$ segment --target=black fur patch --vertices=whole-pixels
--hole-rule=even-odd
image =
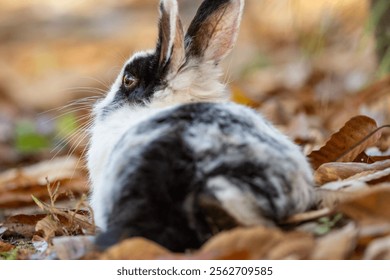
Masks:
[[[166,71],[160,69],[159,61],[159,54],[154,53],[143,56],[137,57],[125,67],[123,77],[127,74],[135,78],[137,81],[136,85],[129,90],[122,84],[116,93],[113,101],[103,109],[102,118],[104,119],[107,115],[126,104],[135,105],[143,105],[149,103],[154,93],[164,86],[165,82],[164,80]]]
[[[117,181],[122,187],[120,198],[116,203],[109,217],[107,238],[102,237],[98,239],[98,245],[105,248],[123,238],[134,236],[142,236],[155,241],[174,251],[183,251],[187,248],[198,248],[201,243],[195,231],[189,227],[187,216],[183,203],[191,192],[196,192],[195,163],[191,152],[179,136],[180,131],[170,137],[167,135],[149,144],[142,153],[139,160],[129,158],[129,164],[137,160],[135,173],[125,170],[118,175]]]

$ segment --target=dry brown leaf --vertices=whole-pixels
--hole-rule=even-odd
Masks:
[[[359,234],[357,248],[354,253],[353,259],[362,259],[365,252],[369,247],[375,240],[383,238],[390,235],[390,223],[383,221],[366,221],[362,222],[359,222]]]
[[[342,180],[363,172],[371,171],[374,173],[377,171],[387,169],[385,168],[390,168],[390,160],[384,160],[386,161],[381,161],[370,164],[364,163],[349,163],[351,162],[345,163],[335,162],[327,163],[323,164],[316,170],[314,175],[316,184],[321,185],[333,181]]]
[[[41,201],[34,197],[32,198],[38,206],[43,210],[49,213],[46,217],[37,223],[36,228],[37,231],[42,233],[46,241],[50,241],[54,236],[71,235],[94,234],[96,229],[94,222],[89,216],[92,211],[93,210],[89,209],[90,212],[86,211],[80,211],[80,207],[84,204],[83,198],[79,203],[76,209],[60,209],[55,206],[55,200],[51,197],[56,194],[50,192],[50,187],[48,184],[48,189],[50,193],[51,201],[51,206]]]
[[[389,123],[388,105],[390,86],[390,75],[389,75],[380,80],[375,81],[354,94],[353,98],[348,94],[341,97],[339,101],[329,108],[325,114],[322,114],[322,118],[326,120],[326,126],[334,130],[341,126],[347,120],[351,118],[351,116],[361,113],[363,107],[365,111],[371,111],[370,113],[378,116],[379,113],[380,118],[386,120],[385,123]],[[377,107],[374,112],[369,109],[373,106]],[[380,111],[379,109],[376,105],[377,104],[381,106]]]
[[[268,259],[278,260],[287,259],[309,259],[312,251],[315,245],[314,239],[310,234],[296,231],[297,232],[290,232],[286,234],[281,242],[279,243],[269,251],[266,257]]]
[[[318,198],[317,197],[318,202],[317,205],[322,208],[329,209],[334,212],[335,207],[339,205],[340,203],[351,200],[358,197],[366,195],[369,191],[371,191],[368,187],[363,189],[352,191],[348,191],[348,189],[344,190],[337,190],[317,189],[316,193]]]
[[[376,143],[382,134],[379,130],[371,135],[369,134],[377,129],[377,125],[374,120],[366,116],[356,116],[348,121],[339,131],[332,135],[330,139],[320,150],[314,151],[308,156],[314,169],[318,169],[323,164],[329,162],[351,162],[362,152],[368,147]],[[361,140],[365,139],[365,141]]]
[[[355,249],[357,236],[358,236],[358,230],[353,223],[349,223],[349,224],[338,230],[333,230],[328,234],[316,240],[316,244],[313,252],[310,259],[333,260],[339,260],[346,259],[352,252]]]
[[[237,228],[229,231],[223,232],[213,237],[203,245],[199,252],[201,255],[208,254],[214,256],[213,259],[233,259],[234,256],[237,259],[304,259],[308,257],[314,244],[314,240],[310,234],[299,232],[284,233],[276,228],[255,227],[251,228]]]
[[[363,259],[368,260],[379,260],[377,259],[386,260],[390,260],[390,235],[382,238],[378,238],[370,243],[364,254]]]
[[[356,97],[352,100],[352,106],[359,108],[361,105],[365,105],[378,101],[378,100],[383,101],[384,98],[389,96],[390,86],[390,75],[387,75],[387,76],[381,79],[376,81],[367,87],[356,93]],[[349,96],[344,97],[350,100]],[[347,103],[346,100],[344,100],[344,103]]]
[[[321,189],[326,190],[341,190],[343,189],[349,191],[362,190],[367,189],[371,186],[380,185],[378,184],[390,182],[390,168],[382,170],[378,171],[366,171],[359,173],[344,180],[332,182],[327,183],[322,186],[321,185]]]
[[[385,186],[383,187],[379,187],[374,189],[366,195],[358,197],[349,201],[347,201],[339,205],[338,210],[351,218],[356,221],[360,224],[383,224],[381,223],[390,224],[390,186]]]
[[[154,242],[140,237],[133,238],[127,239],[109,248],[104,252],[98,256],[99,259],[104,260],[151,260],[160,258],[171,253],[168,250]]]
[[[66,233],[63,228],[63,224],[59,220],[55,220],[51,215],[48,215],[37,223],[35,229],[38,232],[42,232],[44,239],[47,241],[51,240],[54,236],[59,235],[65,235]]]
[[[5,252],[7,252],[15,248],[15,246],[11,244],[0,241],[0,253]]]
[[[32,194],[39,199],[44,200],[48,199],[47,184],[47,180],[60,183],[61,192],[70,191],[75,194],[80,194],[88,192],[88,185],[85,173],[82,171],[77,158],[73,157],[68,158],[66,157],[42,162],[34,165],[19,169],[12,169],[0,174],[0,208],[19,207],[32,204],[34,203],[31,197]],[[59,198],[66,198],[66,196],[64,195]]]
[[[214,256],[215,259],[231,259],[231,255],[238,255],[245,256],[245,259],[263,259],[272,247],[278,243],[282,239],[283,235],[280,230],[272,228],[258,227],[252,228],[238,228],[228,231],[219,233],[219,234],[213,237],[204,244],[200,251],[202,253],[208,253]]]
[[[303,213],[299,213],[292,216],[287,219],[283,224],[295,224],[309,221],[317,219],[328,215],[331,214],[331,210],[328,208],[323,208],[321,209],[312,211],[308,211]]]
[[[300,113],[294,117],[290,122],[288,126],[285,130],[285,133],[298,144],[302,144],[310,142],[313,142],[313,138],[311,134],[310,124],[308,116],[304,113]]]
[[[8,229],[7,230],[4,234],[4,235],[9,236],[22,236],[25,238],[31,238],[35,233],[35,227],[38,221],[39,221],[45,217],[46,215],[42,214],[34,215],[25,215],[21,214],[19,215],[11,216],[3,223],[3,227]]]

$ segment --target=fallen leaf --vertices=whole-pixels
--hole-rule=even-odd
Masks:
[[[240,259],[304,259],[308,257],[314,244],[314,240],[310,234],[299,232],[291,232],[285,233],[276,228],[256,227],[250,228],[238,228],[220,233],[213,237],[203,245],[199,252],[201,255],[208,254],[214,256],[213,259],[232,259],[232,255]]]
[[[352,258],[355,259],[362,259],[366,249],[370,246],[371,243],[377,239],[383,238],[390,235],[390,223],[381,222],[379,223],[359,223],[359,236],[357,242],[357,247]]]
[[[307,115],[303,113],[299,113],[298,115],[293,118],[289,124],[289,126],[285,129],[285,133],[292,139],[296,142],[301,143],[310,142],[310,141],[312,137],[310,137],[310,127],[309,120]]]
[[[150,260],[157,259],[164,256],[170,253],[167,249],[152,241],[139,237],[127,239],[109,248],[104,252],[98,256],[99,259],[104,260]]]
[[[362,189],[351,191],[347,189],[335,190],[321,189],[317,189],[317,193],[316,191],[317,196],[318,204],[317,202],[318,207],[326,209],[331,209],[327,211],[335,211],[335,207],[336,207],[341,203],[364,195],[371,190],[367,187]]]
[[[390,87],[390,77],[388,74],[387,76],[381,79],[376,81],[367,87],[356,93],[356,97],[353,101],[353,106],[359,107],[364,104],[368,104],[379,100],[383,100],[383,98],[388,96]],[[350,96],[346,96],[347,99]]]
[[[390,168],[390,160],[384,160],[386,161],[381,161],[370,164],[364,163],[354,163],[350,162],[346,163],[334,162],[322,164],[315,172],[314,177],[315,175],[315,181],[317,185],[321,185],[328,182],[346,179],[359,173],[370,171],[374,173],[377,171],[387,169],[385,168]]]
[[[11,244],[0,241],[0,253],[5,252],[7,252],[15,248],[15,246]]]
[[[358,229],[353,223],[349,223],[341,229],[331,231],[330,233],[324,236],[317,239],[314,249],[310,258],[312,259],[325,260],[337,260],[346,259],[352,252],[355,248],[356,244],[356,240],[358,235]]]
[[[362,152],[368,147],[376,143],[382,133],[379,130],[372,134],[377,128],[376,122],[372,119],[366,116],[356,116],[349,120],[339,131],[332,135],[330,139],[320,150],[314,151],[308,156],[314,169],[318,169],[323,164],[329,162],[351,162]]]
[[[327,183],[321,186],[321,189],[326,190],[340,190],[344,189],[349,191],[362,190],[370,188],[370,184],[371,186],[377,185],[381,183],[385,183],[390,181],[390,168],[382,170],[374,172],[375,171],[366,171],[359,173],[344,180],[332,182]]]
[[[35,229],[38,232],[42,232],[44,239],[47,241],[51,240],[54,236],[64,235],[68,233],[62,228],[64,227],[62,222],[58,220],[54,220],[56,219],[50,215],[48,215],[37,223]]]
[[[328,208],[323,208],[321,209],[312,211],[308,211],[303,213],[299,213],[289,217],[287,220],[282,223],[283,224],[295,224],[309,221],[317,219],[328,215],[331,214],[331,210]]]
[[[41,201],[34,197],[32,198],[38,206],[43,210],[49,213],[45,218],[39,221],[36,225],[36,231],[42,233],[46,241],[50,241],[54,236],[71,235],[94,234],[96,229],[93,219],[89,216],[92,215],[92,209],[89,208],[89,211],[81,211],[80,207],[85,204],[82,198],[79,203],[76,207],[76,209],[62,209],[55,206],[55,198],[51,197],[56,194],[56,190],[53,194],[50,190],[50,186],[48,184],[48,189],[50,194],[51,206]]]
[[[390,223],[390,186],[386,186],[384,187],[379,187],[374,189],[366,195],[358,197],[349,201],[344,202],[338,206],[338,210],[351,218],[355,221],[361,224],[379,224],[383,223],[387,224]]]
[[[296,232],[292,232],[286,233],[283,239],[266,254],[266,259],[278,260],[287,259],[291,259],[295,260],[300,259],[309,259],[312,251],[315,245],[313,237],[307,233],[295,231]]]
[[[61,193],[69,192],[69,191],[75,194],[80,194],[88,192],[88,185],[85,173],[79,165],[79,159],[72,157],[68,158],[66,157],[42,162],[34,165],[23,168],[13,169],[0,173],[0,208],[4,208],[19,207],[32,204],[34,203],[31,197],[32,194],[39,199],[44,200],[48,199],[47,186],[47,180],[60,183]],[[62,195],[60,198],[66,198],[66,195]]]
[[[32,215],[25,215],[21,214],[19,215],[11,216],[3,223],[3,227],[8,229],[3,233],[3,236],[8,236],[8,237],[12,236],[19,237],[21,236],[25,238],[32,238],[32,237],[35,233],[35,226],[37,222],[45,217],[47,215],[42,214]]]
[[[272,228],[258,227],[252,228],[238,228],[228,231],[222,232],[213,237],[203,245],[200,251],[202,253],[208,253],[214,256],[215,259],[231,259],[230,255],[244,255],[246,259],[263,259],[269,250],[281,240],[283,235],[280,230]]]
[[[384,260],[390,260],[390,235],[385,237],[376,239],[370,243],[364,254],[363,259],[368,260],[379,260],[377,259]]]

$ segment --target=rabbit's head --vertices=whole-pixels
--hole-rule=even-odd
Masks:
[[[204,0],[185,34],[178,13],[178,5],[176,0],[160,0],[160,18],[158,28],[158,38],[156,48],[151,51],[136,53],[127,61],[106,97],[96,104],[94,112],[96,117],[102,118],[124,107],[135,109],[142,107],[160,108],[183,103],[202,101],[215,101],[226,100],[228,96],[224,85],[220,82],[221,70],[219,66],[220,61],[230,52],[235,43],[237,36],[244,4],[244,0]]]

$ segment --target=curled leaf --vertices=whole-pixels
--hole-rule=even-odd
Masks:
[[[329,162],[351,162],[362,152],[367,148],[375,144],[382,134],[377,128],[376,122],[372,119],[366,116],[356,116],[348,121],[339,131],[332,135],[329,141],[318,151],[314,151],[308,156],[315,170],[319,168],[323,164]]]
[[[385,183],[390,181],[390,168],[385,168],[387,169],[376,171],[366,171],[362,172],[343,180],[339,181],[330,182],[325,184],[321,186],[321,189],[326,190],[342,190],[351,191],[368,189],[371,186],[378,185],[381,183]]]
[[[374,173],[377,171],[383,170],[390,167],[390,160],[386,160],[370,164],[364,163],[342,163],[336,162],[326,163],[320,166],[315,172],[315,180],[316,184],[321,185],[333,181],[342,180],[363,172],[370,172]]]

